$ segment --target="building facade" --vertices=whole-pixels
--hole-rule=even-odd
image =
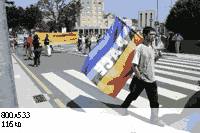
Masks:
[[[101,34],[105,34],[113,23],[115,19],[116,15],[116,14],[109,13],[105,13],[104,10],[104,1],[102,0],[80,0],[82,6],[82,10],[79,17],[78,18],[75,29],[80,33],[86,34],[90,33],[91,34],[97,34],[97,33]]]
[[[145,26],[149,26],[154,27],[155,17],[155,10],[147,10],[143,11],[138,11],[138,28],[142,28],[142,30]],[[153,19],[152,23],[151,21],[150,23],[150,19]]]

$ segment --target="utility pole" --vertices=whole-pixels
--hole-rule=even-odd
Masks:
[[[8,38],[8,31],[7,20],[6,15],[5,2],[9,4],[10,2],[4,0],[0,0],[0,40],[0,46],[1,44],[0,53],[0,86],[1,84],[0,91],[0,108],[18,108],[18,103],[16,95],[16,91],[15,84],[13,68],[11,57],[10,44]]]

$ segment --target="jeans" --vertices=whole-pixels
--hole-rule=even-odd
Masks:
[[[157,85],[156,81],[152,83],[148,83],[142,80],[140,80],[137,78],[136,78],[131,82],[130,87],[133,87],[132,92],[130,92],[130,93],[125,100],[121,106],[123,108],[128,108],[130,106],[131,102],[137,99],[141,92],[145,89],[147,95],[150,102],[150,107],[153,108],[159,108],[158,98]]]

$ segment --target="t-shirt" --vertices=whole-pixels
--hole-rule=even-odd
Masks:
[[[150,46],[143,45],[145,44],[139,44],[134,53],[134,57],[132,61],[132,63],[137,64],[138,66],[139,72],[140,70],[140,75],[143,81],[144,80],[145,82],[149,82],[151,83],[155,81],[154,65],[154,63],[155,65],[154,60],[157,55],[153,48],[149,45]]]
[[[34,40],[30,37],[27,38],[27,43],[30,43],[30,47],[33,47],[32,41]]]

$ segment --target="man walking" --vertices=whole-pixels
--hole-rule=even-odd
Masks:
[[[50,42],[49,38],[48,40],[49,35],[47,34],[46,33],[46,37],[44,41],[44,42],[46,49],[45,47],[45,51],[47,51],[47,52],[46,56],[50,57],[51,55],[51,49],[49,44]]]
[[[158,118],[158,110],[159,106],[158,99],[157,84],[155,80],[154,65],[157,60],[162,57],[161,50],[158,54],[155,50],[151,45],[155,35],[155,31],[156,30],[149,26],[143,29],[143,33],[144,39],[143,44],[141,44],[137,47],[135,51],[133,60],[132,61],[133,65],[132,69],[135,73],[134,77],[131,82],[130,87],[131,92],[130,93],[120,107],[124,108],[128,108],[130,106],[131,102],[137,99],[137,98],[144,89],[145,87],[146,93],[150,102],[151,112],[151,116],[150,123],[153,124],[164,127],[162,126],[166,125]]]
[[[27,39],[27,43],[28,57],[29,61],[31,58],[30,58],[32,55],[33,50],[33,46],[32,42],[33,40],[31,36],[31,34],[29,34],[29,37]]]

